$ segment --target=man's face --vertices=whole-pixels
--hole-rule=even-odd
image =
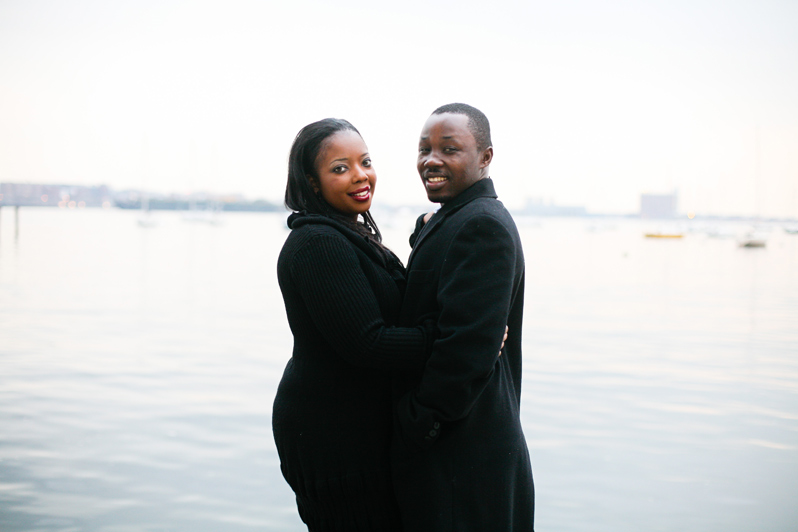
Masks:
[[[468,117],[462,114],[444,113],[430,116],[426,122],[420,135],[417,168],[428,195],[428,199],[433,202],[444,203],[454,198],[479,180],[488,176],[488,167],[492,157],[492,148],[478,150],[476,141],[468,126]]]

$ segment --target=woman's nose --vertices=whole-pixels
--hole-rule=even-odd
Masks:
[[[360,181],[368,179],[368,174],[367,169],[360,165],[357,165],[356,170],[354,173],[354,178],[356,181]]]

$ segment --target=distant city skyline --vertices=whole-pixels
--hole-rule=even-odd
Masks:
[[[415,169],[417,136],[425,119],[437,105],[461,100],[482,109],[491,120],[495,153],[491,171],[501,200],[517,209],[531,196],[564,205],[582,205],[590,212],[638,212],[640,194],[679,191],[680,209],[700,214],[798,218],[798,3],[779,0],[720,3],[712,0],[640,2],[572,0],[550,4],[498,0],[489,6],[477,1],[417,0],[384,5],[357,0],[272,3],[247,0],[44,1],[6,0],[0,4],[0,182],[68,182],[157,191],[239,191],[246,196],[280,202],[284,192],[287,154],[295,133],[306,123],[329,116],[345,117],[358,127],[370,149],[378,176],[376,204],[424,204],[426,198]]]
[[[145,201],[149,210],[184,210],[197,208],[224,211],[252,211],[263,212],[288,211],[281,201],[249,197],[235,192],[212,193],[207,191],[196,191],[192,193],[143,191],[133,188],[116,190],[106,185],[11,183],[0,183],[0,206],[80,208],[100,207],[107,208],[139,209]],[[576,217],[615,216],[625,217],[638,216],[644,219],[714,218],[782,221],[791,223],[798,222],[798,217],[749,216],[737,214],[716,215],[686,211],[679,206],[678,192],[669,194],[640,194],[638,210],[625,212],[589,211],[584,205],[564,205],[540,197],[525,197],[520,205],[510,206],[512,212],[519,215]],[[428,203],[386,203],[373,206],[376,212],[397,209],[403,210],[409,208],[423,212],[430,208]]]

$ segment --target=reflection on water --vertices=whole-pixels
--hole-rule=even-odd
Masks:
[[[18,241],[4,210],[0,230],[0,531],[302,530],[290,490],[282,480],[270,430],[271,401],[292,345],[275,276],[276,255],[286,234],[283,214],[226,214],[220,226],[184,223],[176,213],[160,213],[157,227],[141,228],[130,211],[22,209]],[[798,237],[774,230],[765,249],[739,249],[735,242],[691,233],[672,241],[643,239],[644,223],[628,220],[614,221],[598,232],[582,219],[519,220],[527,261],[523,421],[529,442],[538,493],[537,529],[550,531],[729,530],[790,530],[798,520],[793,502],[798,474]],[[404,258],[411,217],[382,221],[387,243]]]

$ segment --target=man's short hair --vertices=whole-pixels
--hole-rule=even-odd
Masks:
[[[485,114],[479,110],[467,104],[459,103],[450,103],[442,106],[433,111],[432,115],[437,115],[446,113],[461,114],[468,116],[468,125],[476,141],[478,150],[484,150],[492,145],[489,122]]]

